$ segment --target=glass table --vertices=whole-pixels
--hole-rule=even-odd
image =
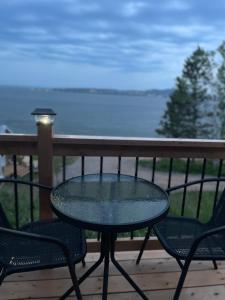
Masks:
[[[103,286],[102,299],[107,299],[109,264],[109,259],[143,299],[148,299],[143,292],[117,261],[115,257],[115,243],[118,233],[132,231],[142,228],[151,226],[165,217],[169,208],[169,203],[167,194],[158,186],[143,179],[127,175],[107,174],[91,174],[72,178],[60,184],[52,191],[51,198],[52,208],[57,215],[64,220],[84,229],[94,230],[101,233],[101,244],[99,260],[79,279],[79,283],[83,282],[104,260]],[[65,299],[73,290],[72,286],[64,295],[61,299]]]

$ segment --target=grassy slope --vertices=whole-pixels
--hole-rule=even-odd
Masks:
[[[173,170],[174,172],[183,173],[183,175],[186,171],[186,169],[187,163],[186,165],[186,160],[178,159],[174,159],[173,164]],[[206,169],[206,175],[217,176],[218,172],[218,163],[212,160],[207,160]],[[190,163],[190,168],[189,173],[192,174],[201,174],[202,170],[202,166],[203,164],[202,160],[191,160]],[[158,159],[156,165],[156,170],[159,171],[164,172],[168,172],[169,168],[170,160],[166,158],[162,158],[164,159]],[[141,167],[146,168],[152,168],[152,162],[153,161],[149,160],[142,159],[139,163]],[[221,176],[225,176],[225,171],[223,168]]]

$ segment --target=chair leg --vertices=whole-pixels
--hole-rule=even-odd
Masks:
[[[218,268],[218,266],[215,260],[212,260],[214,268],[216,271]]]
[[[181,260],[176,258],[176,260],[181,269],[182,270],[184,266],[183,263],[180,261]]]
[[[83,268],[84,267],[86,266],[85,258],[83,258],[82,261]]]
[[[0,287],[3,281],[4,277],[0,276]]]
[[[178,283],[174,296],[173,300],[178,300],[184,283],[188,270],[189,267],[191,262],[191,258],[187,258],[187,260],[186,260],[182,269],[182,270]]]
[[[1,285],[3,281],[6,276],[6,270],[4,267],[0,269],[0,285]]]
[[[78,300],[82,300],[82,298],[78,282],[75,271],[75,268],[71,262],[69,260],[68,265],[68,266],[70,274],[73,284],[74,289]]]
[[[130,232],[130,237],[132,241],[134,237],[134,232],[132,232],[134,231]]]
[[[136,261],[136,264],[139,264],[145,248],[150,236],[151,229],[152,228],[148,227],[148,230],[145,236],[145,238],[142,244],[138,257]]]

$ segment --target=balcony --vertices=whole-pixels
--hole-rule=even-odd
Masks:
[[[28,173],[25,177],[32,181],[37,181],[46,185],[53,185],[70,177],[90,173],[109,172],[133,175],[144,178],[156,183],[165,188],[194,179],[200,179],[209,176],[207,165],[213,165],[216,176],[220,177],[223,173],[223,161],[225,157],[225,142],[220,140],[191,140],[132,138],[56,135],[52,135],[51,128],[39,126],[37,135],[10,134],[0,135],[0,154],[5,155],[11,159],[13,177],[17,178],[21,157],[28,157]],[[180,273],[180,269],[175,260],[164,252],[156,238],[152,237],[147,245],[143,260],[138,267],[134,262],[141,244],[144,231],[127,233],[127,237],[121,237],[117,242],[118,258],[135,280],[152,299],[171,299]],[[57,299],[70,284],[69,278],[66,269],[36,272],[9,276],[2,285],[0,289],[2,299]],[[213,270],[211,262],[193,262],[183,290],[181,299],[224,299],[225,295],[225,263],[219,263],[219,270]],[[190,214],[201,218],[209,217],[223,185],[216,184],[200,185],[195,191],[196,201],[190,200],[188,196],[189,190],[184,190],[180,198],[180,203],[176,213],[181,215]],[[11,206],[12,222],[16,228],[26,221],[49,218],[52,214],[49,204],[49,195],[42,191],[37,198],[33,192],[29,191],[29,197],[25,217],[22,208],[22,199],[18,190],[14,188]],[[109,285],[110,299],[139,299],[129,286],[112,267]],[[82,284],[81,288],[86,299],[99,299],[101,293],[102,269],[98,269],[95,273]],[[94,234],[88,241],[87,267],[78,266],[77,272],[78,276],[98,258],[99,242]],[[213,193],[211,204],[205,202],[203,196],[204,190]],[[159,171],[158,166],[162,159],[167,160],[168,167],[166,171]],[[183,173],[174,168],[176,160],[182,161],[184,168]],[[191,170],[192,163],[197,161],[200,166],[200,171],[193,174]],[[202,213],[207,204],[207,217]],[[147,167],[143,167],[143,160],[147,161]],[[35,169],[38,160],[38,170]]]

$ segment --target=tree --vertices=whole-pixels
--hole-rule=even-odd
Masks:
[[[196,138],[211,137],[214,131],[213,128],[212,99],[210,91],[210,86],[213,72],[212,69],[212,60],[211,58],[212,54],[207,52],[199,46],[185,62],[181,76],[176,79],[176,87],[171,95],[164,114],[160,123],[160,128],[156,130],[158,134],[168,137]]]
[[[182,113],[188,111],[191,107],[191,101],[190,97],[188,93],[188,86],[183,78],[178,77],[177,79],[176,88],[170,96],[170,100],[167,104],[166,110],[162,119],[160,123],[161,128],[157,129],[157,133],[164,136],[169,137],[176,137],[174,138],[183,137],[194,137],[195,133],[194,134],[190,126],[188,126],[191,122],[190,117],[191,113]]]

